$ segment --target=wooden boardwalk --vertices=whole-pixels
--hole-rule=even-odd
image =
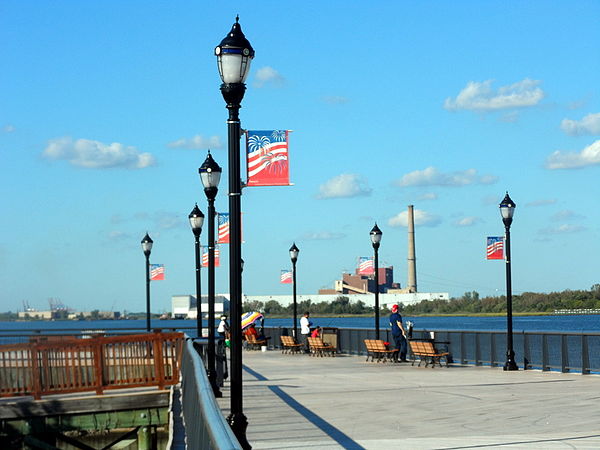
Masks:
[[[283,355],[278,351],[244,352],[244,410],[249,422],[247,437],[254,449],[339,448],[362,449],[441,449],[490,447],[513,448],[600,448],[600,376],[532,371],[505,372],[498,368],[467,366],[455,366],[434,369],[403,364],[365,362],[365,357],[339,355],[333,358],[311,358],[305,355]],[[229,391],[226,382],[220,402],[224,415],[229,415]]]

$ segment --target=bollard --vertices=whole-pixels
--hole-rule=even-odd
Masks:
[[[138,429],[138,450],[152,450],[152,439],[151,430],[150,426],[143,426]]]
[[[221,388],[224,384],[224,380],[228,378],[227,361],[225,340],[220,338],[217,342],[216,355],[216,367],[217,383]]]

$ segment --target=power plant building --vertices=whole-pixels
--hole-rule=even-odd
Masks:
[[[401,303],[405,305],[414,304],[426,300],[449,300],[449,293],[445,292],[430,293],[430,292],[417,292],[416,253],[414,218],[414,210],[413,205],[408,205],[407,220],[408,242],[407,248],[408,252],[407,259],[408,270],[406,288],[401,288],[401,284],[393,281],[394,275],[392,266],[386,267],[379,267],[379,286],[376,287],[374,274],[366,275],[359,273],[359,269],[355,269],[355,274],[343,273],[341,280],[335,280],[333,288],[319,290],[318,294],[306,295],[297,295],[297,302],[310,300],[315,303],[324,302],[331,302],[342,296],[348,296],[351,302],[361,301],[368,306],[374,306],[375,301],[374,297],[375,292],[379,292],[379,306],[390,309],[391,305]],[[196,300],[194,296],[188,295],[172,296],[173,318],[196,318]],[[266,303],[274,300],[283,306],[287,306],[293,302],[293,296],[289,295],[243,295],[243,302],[259,302]],[[229,311],[229,294],[216,295],[215,309],[218,315],[223,311]],[[207,297],[202,296],[201,313],[208,312]]]

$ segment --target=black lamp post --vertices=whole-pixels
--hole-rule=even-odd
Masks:
[[[510,228],[513,218],[514,212],[516,205],[509,196],[508,191],[500,204],[500,211],[505,228],[506,279],[507,301],[507,359],[504,366],[504,370],[512,371],[519,369],[515,361],[515,354],[513,348],[512,308],[512,292],[511,277]]]
[[[194,208],[188,216],[195,239],[195,266],[196,282],[197,316],[197,334],[198,338],[202,338],[202,325],[201,302],[201,263],[200,240],[200,236],[205,216],[201,211],[196,204]]]
[[[292,246],[289,250],[292,266],[293,288],[293,325],[294,339],[298,340],[297,333],[297,311],[296,278],[296,263],[298,258],[299,250],[294,242]]]
[[[208,324],[208,378],[210,382],[214,393],[216,397],[222,397],[222,394],[218,386],[216,376],[215,339],[215,328],[214,326],[215,314],[215,213],[214,201],[218,191],[218,186],[222,171],[221,167],[214,161],[209,151],[207,158],[199,169],[200,176],[208,202],[208,220],[209,224],[208,235],[208,313],[209,317]]]
[[[143,251],[146,261],[146,324],[147,332],[150,332],[151,329],[150,316],[150,264],[149,260],[153,243],[152,239],[149,236],[147,232],[141,243]]]
[[[379,324],[380,320],[379,316],[380,312],[379,303],[379,272],[378,251],[380,243],[382,237],[382,233],[376,223],[370,232],[370,236],[374,251],[374,261],[375,283],[375,319],[376,339],[380,340],[380,329]]]
[[[247,420],[243,412],[242,381],[242,347],[241,324],[242,302],[241,279],[241,202],[240,157],[240,130],[239,111],[246,87],[244,82],[249,72],[249,68],[254,55],[254,50],[242,32],[238,16],[236,21],[227,35],[215,49],[219,72],[222,82],[220,89],[229,112],[228,123],[228,156],[230,229],[229,266],[231,319],[231,377],[230,381],[231,411],[227,419],[242,447],[251,448],[246,439]]]

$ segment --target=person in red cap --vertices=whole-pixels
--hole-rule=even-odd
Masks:
[[[406,358],[407,352],[407,348],[406,333],[402,323],[402,317],[398,311],[399,309],[398,304],[393,304],[391,310],[392,313],[389,318],[391,328],[392,336],[394,340],[395,348],[399,351],[398,353],[399,361],[403,362],[407,362]]]

